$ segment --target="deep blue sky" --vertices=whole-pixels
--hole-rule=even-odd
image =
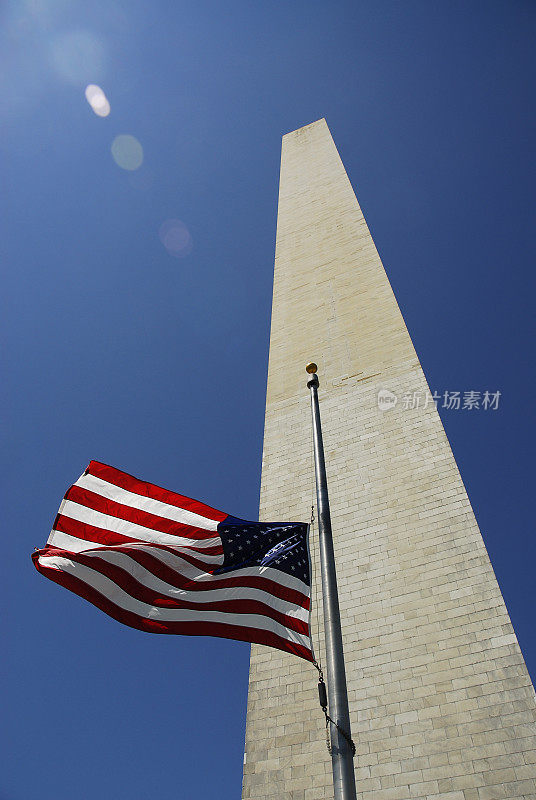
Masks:
[[[535,386],[533,373],[534,215],[534,3],[528,2],[264,2],[19,0],[3,4],[1,14],[0,143],[3,183],[1,225],[5,422],[3,631],[4,659],[1,800],[52,800],[240,797],[249,647],[221,640],[150,636],[121,626],[75,596],[38,576],[30,563],[30,551],[46,541],[60,498],[93,457],[242,517],[257,519],[281,135],[325,115],[375,239],[432,389],[502,391],[498,411],[444,411],[444,423],[529,667],[536,674],[533,483]],[[144,162],[135,173],[118,168],[109,149],[117,134],[133,134],[143,146]],[[190,231],[194,247],[182,259],[168,255],[158,231],[168,219],[180,219]],[[108,118],[95,116],[83,95],[88,83],[100,84],[112,105]]]

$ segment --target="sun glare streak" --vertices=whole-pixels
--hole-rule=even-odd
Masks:
[[[112,157],[118,166],[126,170],[133,171],[139,168],[143,162],[143,149],[141,144],[134,136],[127,134],[122,134],[115,137],[112,143],[111,148]]]
[[[85,90],[85,96],[90,106],[96,115],[102,117],[108,116],[110,112],[110,104],[103,91],[100,87],[94,84],[89,84]]]

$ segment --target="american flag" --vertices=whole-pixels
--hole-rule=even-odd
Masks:
[[[31,555],[38,572],[81,596],[123,624],[152,633],[215,636],[269,645],[313,661],[309,628],[310,584],[307,524],[250,522],[235,518],[202,503],[138,479],[103,463],[91,461],[84,473],[65,494],[45,548]]]

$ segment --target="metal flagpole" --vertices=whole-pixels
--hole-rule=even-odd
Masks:
[[[356,800],[355,778],[353,764],[353,749],[351,745],[351,735],[338,596],[328,492],[317,388],[319,384],[316,364],[310,362],[305,369],[310,376],[307,385],[311,392],[311,396],[319,535],[325,633],[329,707],[331,722],[332,764],[335,800]]]

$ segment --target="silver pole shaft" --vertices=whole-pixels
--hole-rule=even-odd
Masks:
[[[311,374],[307,384],[311,394],[318,519],[326,650],[327,682],[330,716],[351,738],[347,690],[334,553],[321,424],[317,389],[319,384],[317,374]],[[335,725],[331,724],[332,764],[335,800],[356,800],[356,793],[352,751],[348,743]]]

